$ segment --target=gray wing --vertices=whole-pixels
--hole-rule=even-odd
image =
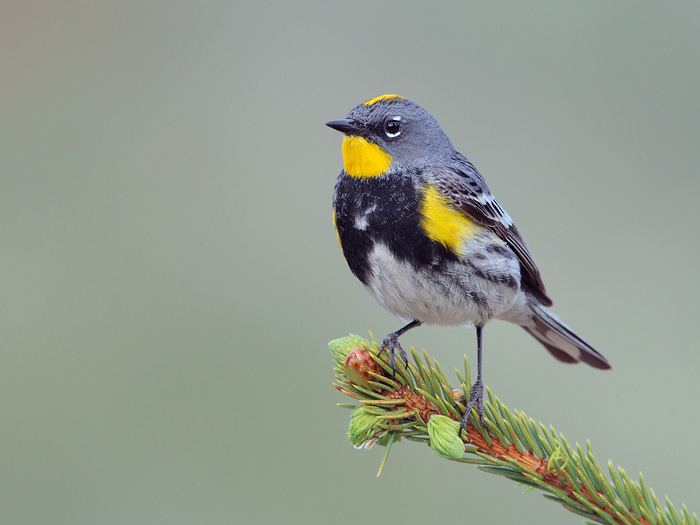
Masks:
[[[457,154],[454,159],[454,163],[445,171],[433,174],[433,182],[443,194],[451,199],[457,208],[464,212],[470,218],[480,224],[487,227],[508,244],[518,258],[521,266],[521,279],[531,292],[541,301],[544,306],[551,306],[552,302],[547,294],[538,269],[523,239],[510,217],[490,192],[485,182],[475,167],[465,158],[461,154]]]

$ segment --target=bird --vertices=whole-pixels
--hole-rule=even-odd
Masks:
[[[537,340],[558,360],[567,363],[582,362],[599,369],[611,369],[607,359],[579,336],[550,310],[552,303],[531,253],[512,219],[493,195],[475,165],[457,150],[434,117],[414,101],[395,94],[384,94],[365,101],[353,108],[345,118],[326,122],[327,126],[343,133],[341,149],[343,166],[334,186],[332,216],[340,248],[351,271],[385,309],[407,323],[382,339],[378,354],[388,351],[391,369],[395,372],[397,352],[406,365],[409,360],[398,339],[406,332],[421,325],[472,326],[476,329],[477,377],[470,389],[461,423],[463,429],[473,408],[483,422],[484,390],[482,368],[482,334],[484,326],[491,320],[503,320],[520,326]]]

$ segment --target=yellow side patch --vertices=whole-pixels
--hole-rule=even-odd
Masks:
[[[333,209],[332,216],[332,221],[334,229],[336,234],[337,242],[342,251],[342,244],[339,232],[337,226],[337,222],[336,213],[335,209]]]
[[[450,206],[448,199],[440,193],[436,187],[428,185],[424,189],[420,208],[421,218],[421,226],[428,237],[432,240],[440,243],[457,255],[462,255],[464,241],[475,236],[479,226],[462,213]]]
[[[384,94],[366,101],[361,105],[368,107],[374,104],[383,100],[399,99],[404,98],[397,94]]]
[[[342,150],[344,169],[351,177],[360,178],[367,178],[380,176],[387,171],[393,158],[379,146],[361,137],[355,136],[347,136],[343,138],[342,146]]]

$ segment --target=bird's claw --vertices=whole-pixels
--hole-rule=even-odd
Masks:
[[[395,355],[397,349],[406,367],[408,367],[408,358],[406,352],[399,343],[397,334],[391,333],[384,338],[380,346],[378,354],[380,356],[387,349],[389,353],[389,364],[392,370],[392,374],[395,375],[396,368]]]
[[[482,425],[484,424],[483,409],[483,384],[479,379],[471,388],[468,402],[461,420],[460,427],[460,431],[466,429],[469,415],[473,407],[476,408],[479,419]]]

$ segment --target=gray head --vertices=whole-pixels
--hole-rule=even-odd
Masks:
[[[396,95],[382,95],[356,106],[344,119],[328,122],[327,125],[344,133],[343,152],[345,168],[350,175],[361,177],[376,176],[388,171],[404,168],[416,168],[449,159],[454,152],[452,144],[435,119],[424,109],[414,102]]]

